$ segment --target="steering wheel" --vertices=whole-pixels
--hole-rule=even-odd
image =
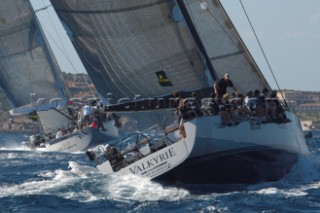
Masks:
[[[141,155],[143,158],[145,155],[141,153],[140,149],[147,144],[150,146],[151,146],[150,142],[150,138],[143,134],[139,133],[134,133],[132,134],[136,134],[136,138],[135,145],[137,150],[140,156]]]

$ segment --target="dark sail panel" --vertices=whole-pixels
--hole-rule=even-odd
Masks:
[[[244,94],[250,90],[261,89],[265,87],[270,88],[264,77],[245,46],[218,0],[208,1],[184,0],[185,5],[201,39],[215,71],[219,78],[223,78],[224,73],[229,73],[238,91]]]
[[[95,0],[88,1],[84,0],[51,0],[53,5],[60,17],[69,27],[73,33],[72,41],[99,93],[104,96],[109,92],[113,93],[116,98],[133,97],[137,94],[147,97],[169,94],[175,91],[199,89],[208,87],[208,77],[204,74],[205,66],[184,20],[179,13],[179,9],[173,0],[136,0],[132,1],[122,0],[111,0],[107,1]]]
[[[0,85],[11,103],[14,107],[19,107],[36,102],[40,97],[46,103],[53,98],[65,98],[65,94],[64,90],[61,86],[61,82],[58,81],[58,76],[56,73],[58,70],[56,63],[49,58],[49,54],[44,41],[33,17],[32,11],[27,0],[21,0],[11,1],[1,0],[0,3]]]

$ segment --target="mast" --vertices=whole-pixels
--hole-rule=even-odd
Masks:
[[[199,50],[204,57],[206,66],[208,69],[214,81],[215,81],[218,79],[219,79],[216,73],[208,55],[202,42],[193,23],[191,18],[189,14],[185,5],[184,0],[176,0],[177,3],[180,9],[188,27],[197,46]]]

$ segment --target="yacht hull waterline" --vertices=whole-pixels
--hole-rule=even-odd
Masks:
[[[291,122],[279,124],[275,123],[258,124],[252,120],[244,121],[235,126],[219,127],[219,116],[202,117],[194,119],[192,122],[196,124],[197,128],[195,145],[188,159],[175,168],[156,178],[156,180],[185,183],[190,184],[249,184],[268,181],[277,181],[290,171],[298,159],[299,155],[309,154],[303,135],[298,118],[291,112],[286,113]]]

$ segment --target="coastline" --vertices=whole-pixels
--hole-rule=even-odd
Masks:
[[[32,134],[36,133],[38,129],[38,125],[37,122],[30,120],[27,116],[23,115],[15,116],[10,116],[9,113],[3,112],[0,111],[0,119],[1,117],[0,124],[0,132],[16,132],[23,133]]]

